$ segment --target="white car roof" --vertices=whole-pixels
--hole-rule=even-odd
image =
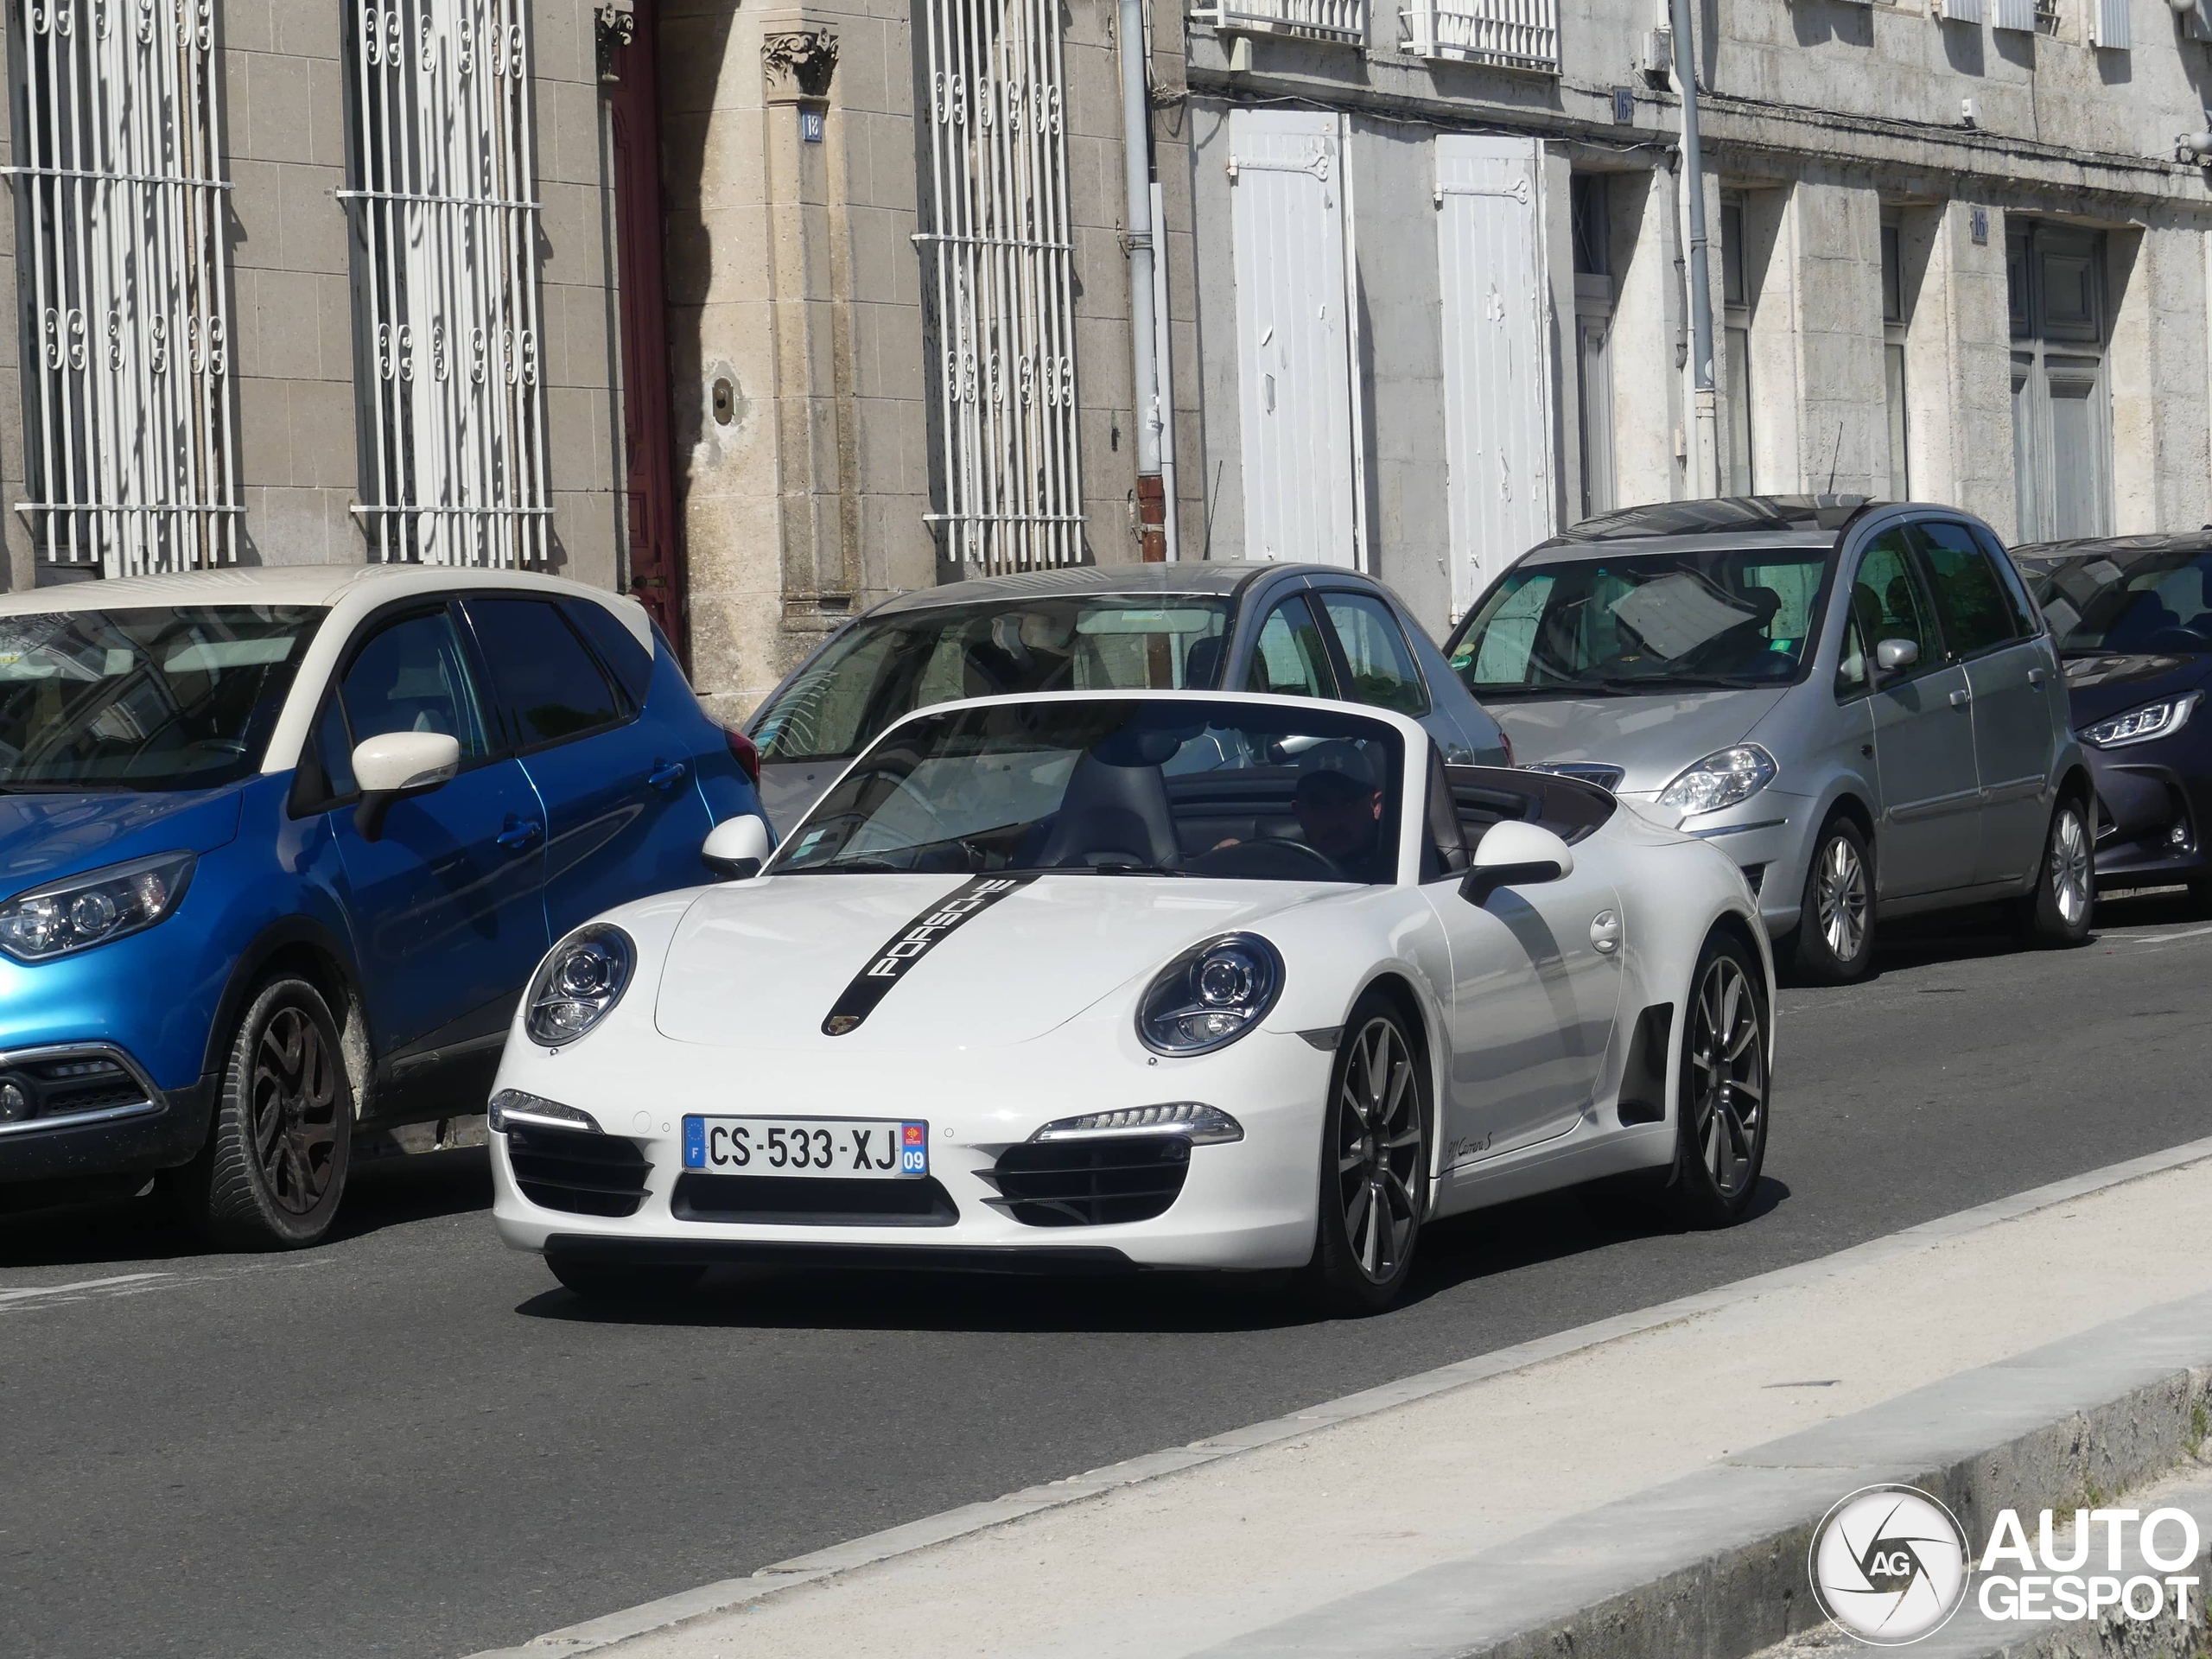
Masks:
[[[528,572],[453,566],[374,563],[226,568],[65,583],[0,594],[0,616],[191,605],[228,604],[315,607],[364,610],[419,594],[503,588],[597,601],[619,617],[650,651],[653,640],[643,608],[633,600],[573,581]]]

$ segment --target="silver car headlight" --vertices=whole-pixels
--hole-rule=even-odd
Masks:
[[[539,967],[525,996],[525,1030],[532,1040],[544,1046],[558,1048],[585,1036],[615,1007],[635,973],[635,944],[621,928],[607,923],[592,923],[575,930],[556,945]]]
[[[2162,699],[2122,713],[2083,728],[2078,734],[2082,741],[2104,750],[2154,741],[2177,733],[2187,724],[2203,693],[2194,690],[2176,696]]]
[[[175,912],[190,882],[197,858],[189,851],[175,851],[82,874],[22,893],[0,905],[0,950],[24,963],[48,960],[149,928]]]
[[[1285,975],[1281,957],[1268,941],[1252,934],[1226,935],[1182,953],[1157,976],[1141,999],[1136,1021],[1138,1036],[1147,1047],[1166,1056],[1187,1056],[1216,1050],[1236,1039],[1264,1018],[1280,996]]]
[[[1770,784],[1779,772],[1774,757],[1760,745],[1743,744],[1719,750],[1700,760],[1676,777],[1659,796],[1659,804],[1690,814],[1710,812],[1738,804]]]

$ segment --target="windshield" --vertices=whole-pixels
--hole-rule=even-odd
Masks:
[[[255,769],[308,639],[325,613],[321,608],[223,606],[42,613],[0,617],[0,790],[194,790],[232,781]]]
[[[995,695],[1097,690],[1212,689],[1217,681],[1229,601],[1217,596],[1185,595],[1146,598],[1102,595],[1039,598],[930,608],[860,621],[838,638],[766,709],[753,732],[764,761],[849,759],[908,712],[939,702]]]
[[[1106,698],[1052,700],[944,711],[906,724],[856,763],[793,833],[771,870],[778,873],[1086,871],[1103,875],[1157,875],[1316,881],[1389,882],[1395,875],[1402,747],[1395,728],[1350,711],[1266,706],[1222,699],[1158,701]]]
[[[2212,550],[2162,550],[2056,560],[2039,569],[2031,563],[2027,572],[2031,596],[2043,612],[2063,652],[2196,653],[2212,651]]]
[[[1757,686],[1787,683],[1797,678],[1820,620],[1831,555],[1827,550],[1752,550],[1688,551],[1525,565],[1508,572],[1463,629],[1451,653],[1452,665],[1478,697],[1625,693],[1680,688]]]

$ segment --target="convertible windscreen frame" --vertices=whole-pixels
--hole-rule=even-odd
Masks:
[[[851,874],[1034,874],[1042,873],[1387,884],[1396,882],[1407,765],[1404,741],[1395,725],[1354,709],[1328,704],[1141,696],[1065,697],[951,706],[909,717],[871,746],[786,838],[763,875]]]

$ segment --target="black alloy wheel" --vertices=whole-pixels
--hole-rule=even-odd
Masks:
[[[1823,825],[1809,866],[1795,942],[1795,962],[1803,977],[1819,983],[1845,983],[1863,977],[1872,963],[1875,912],[1873,861],[1864,834],[1851,818],[1836,816]]]
[[[233,1033],[207,1143],[178,1182],[188,1216],[213,1243],[239,1250],[293,1249],[315,1243],[327,1232],[337,1213],[349,1166],[355,1106],[335,1022],[320,992],[307,981],[289,976],[271,980],[257,992]]]
[[[1316,1248],[1306,1272],[1310,1294],[1325,1312],[1342,1316],[1371,1313],[1389,1306],[1402,1289],[1414,1254],[1426,1205],[1430,1103],[1427,1062],[1398,1009],[1386,998],[1371,993],[1356,1005],[1338,1047],[1324,1121]]]
[[[1717,933],[1707,939],[1694,971],[1682,1044],[1677,1099],[1677,1152],[1667,1198],[1677,1219],[1689,1227],[1713,1228],[1732,1224],[1746,1211],[1759,1179],[1767,1135],[1769,1087],[1764,976],[1752,951],[1732,936]]]

